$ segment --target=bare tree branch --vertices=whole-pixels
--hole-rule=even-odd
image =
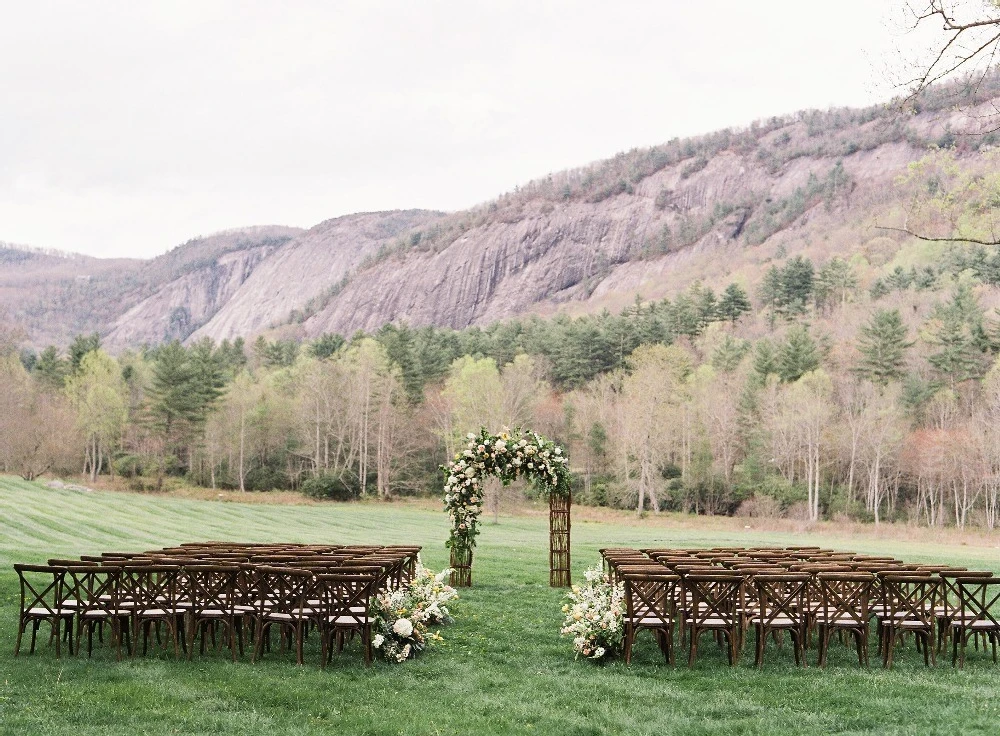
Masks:
[[[911,230],[906,227],[901,228],[888,226],[881,226],[876,224],[874,229],[878,230],[903,233],[923,241],[932,242],[956,242],[983,245],[1000,245],[1000,240],[986,240],[959,236],[945,237],[930,237]]]

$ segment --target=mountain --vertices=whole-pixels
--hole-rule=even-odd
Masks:
[[[524,314],[580,313],[622,308],[636,299],[669,296],[699,279],[713,286],[735,279],[753,287],[771,260],[800,252],[822,262],[833,254],[887,260],[898,243],[875,228],[875,222],[898,222],[907,202],[894,181],[933,146],[954,146],[959,165],[978,166],[997,136],[964,137],[1000,99],[1000,80],[992,78],[994,98],[962,113],[954,108],[954,95],[925,95],[918,112],[904,116],[891,106],[803,112],[645,149],[637,149],[582,168],[548,175],[478,207],[450,214],[417,210],[358,214],[326,221],[308,230],[276,227],[246,228],[195,239],[152,261],[108,261],[0,248],[0,300],[29,331],[32,344],[65,343],[74,332],[100,330],[112,350],[178,337],[182,339],[251,337],[262,332],[296,338],[376,329],[387,322],[464,327]]]

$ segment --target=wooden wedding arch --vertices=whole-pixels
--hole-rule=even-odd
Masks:
[[[548,497],[550,509],[550,586],[567,588],[570,584],[570,524],[571,490],[567,456],[560,447],[535,432],[518,430],[504,431],[495,435],[482,428],[478,435],[471,433],[466,436],[464,447],[451,462],[441,468],[446,478],[444,502],[451,524],[451,531],[447,545],[451,550],[451,585],[458,587],[468,587],[472,585],[471,567],[483,502],[483,483],[488,476],[495,476],[505,485],[521,477],[531,481]]]

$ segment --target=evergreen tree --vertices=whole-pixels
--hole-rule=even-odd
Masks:
[[[69,372],[69,367],[66,360],[61,357],[57,348],[51,345],[43,349],[35,362],[33,368],[33,373],[43,385],[51,389],[61,389]]]
[[[785,341],[779,349],[777,358],[778,374],[783,382],[792,382],[797,380],[803,375],[818,368],[820,364],[820,355],[817,345],[810,335],[807,328],[802,325],[798,325],[789,330]]]
[[[772,343],[768,339],[764,339],[757,342],[754,355],[753,366],[755,377],[758,383],[762,385],[766,382],[768,376],[774,374],[778,374],[778,364],[777,353]]]
[[[750,346],[747,341],[734,338],[727,333],[713,352],[711,359],[712,366],[718,371],[726,373],[734,371],[747,353]]]
[[[748,296],[745,290],[738,284],[734,282],[728,285],[723,293],[718,306],[718,313],[720,317],[733,323],[739,320],[742,315],[751,311],[751,304]]]
[[[963,321],[957,312],[946,312],[939,320],[934,329],[931,340],[940,350],[928,357],[928,361],[951,386],[969,380],[980,377],[983,372],[983,355],[976,345],[974,334],[969,325]]]
[[[89,335],[77,335],[73,340],[69,347],[69,351],[70,371],[75,375],[79,370],[83,357],[89,353],[98,350],[101,345],[99,333],[95,332]]]
[[[835,257],[822,267],[817,275],[814,290],[814,297],[818,308],[828,308],[836,304],[844,305],[847,301],[849,295],[857,286],[857,279],[851,266],[845,261],[839,257]]]
[[[787,262],[781,273],[781,307],[788,314],[801,314],[805,312],[813,293],[814,269],[812,262],[801,256],[796,256]]]
[[[781,273],[776,266],[772,265],[765,274],[758,288],[758,296],[768,314],[769,323],[773,330],[776,316],[783,303],[783,286]]]
[[[335,333],[324,333],[320,337],[313,341],[308,350],[309,354],[320,360],[324,360],[333,356],[345,343],[344,337]]]
[[[907,329],[898,310],[880,310],[875,312],[869,322],[861,327],[861,335],[858,346],[861,357],[854,371],[876,384],[884,386],[891,381],[900,379],[904,375],[905,352],[913,343],[907,341]]]

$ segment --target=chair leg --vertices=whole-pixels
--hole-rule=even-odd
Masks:
[[[631,624],[626,624],[624,635],[624,652],[625,664],[629,666],[630,662],[635,633]]]
[[[22,617],[19,621],[18,631],[15,645],[14,656],[18,656],[20,648],[23,633],[26,625],[26,622]]]

